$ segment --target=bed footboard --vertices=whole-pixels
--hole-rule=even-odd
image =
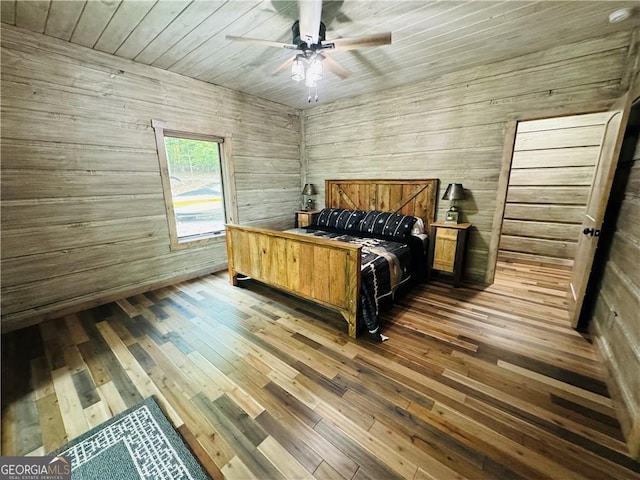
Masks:
[[[229,276],[232,284],[237,285],[237,274],[242,274],[272,286],[340,312],[347,322],[349,336],[355,338],[357,334],[357,316],[359,301],[361,266],[361,246],[290,233],[237,225],[226,225]]]

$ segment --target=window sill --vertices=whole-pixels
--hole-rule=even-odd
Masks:
[[[226,238],[226,232],[207,235],[200,235],[192,237],[179,238],[177,243],[172,242],[171,246],[171,250],[182,250],[190,248],[198,248],[209,245],[213,245],[225,242]]]

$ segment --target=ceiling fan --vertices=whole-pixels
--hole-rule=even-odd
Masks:
[[[317,83],[323,76],[323,66],[342,80],[350,73],[328,54],[332,51],[343,51],[391,44],[391,33],[387,32],[352,38],[340,38],[329,41],[325,38],[326,29],[325,24],[321,21],[322,7],[322,0],[299,0],[299,18],[292,26],[292,43],[288,44],[272,41],[246,37],[227,35],[225,39],[234,41],[252,43],[267,46],[287,49],[295,51],[294,55],[274,70],[274,75],[291,66],[291,78],[296,81],[304,81],[309,90],[308,102],[311,102],[311,90],[315,90],[315,101],[319,100],[316,89]]]

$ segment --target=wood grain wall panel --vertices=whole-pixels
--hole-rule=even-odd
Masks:
[[[577,241],[563,241],[521,236],[511,236],[503,233],[500,242],[500,251],[504,251],[508,253],[524,253],[539,257],[547,257],[564,259],[573,257],[577,246]]]
[[[3,231],[3,242],[2,249],[3,259],[26,255],[30,255],[85,246],[93,246],[111,242],[119,242],[147,237],[156,237],[160,242],[168,228],[165,214],[149,217],[128,217],[126,209],[117,220],[94,222],[76,222],[51,226],[34,226],[26,228],[13,229],[7,224]]]
[[[299,186],[291,189],[282,188],[274,191],[261,189],[251,190],[247,190],[247,194],[246,198],[238,200],[239,209],[245,207],[249,208],[253,207],[253,203],[268,203],[283,204],[294,201],[294,203],[300,203],[302,198]]]
[[[457,105],[456,97],[464,96],[467,105],[485,102],[496,108],[509,103],[509,96],[521,96],[532,102],[541,101],[540,107],[544,108],[546,104],[553,106],[576,102],[575,93],[581,90],[587,78],[593,81],[590,88],[600,88],[615,84],[612,80],[613,66],[624,62],[630,38],[627,34],[618,34],[548,49],[502,62],[490,63],[464,71],[473,73],[466,77],[461,76],[461,71],[443,75],[428,81],[429,89],[425,88],[425,82],[417,82],[398,88],[411,98],[411,105],[396,104],[391,96],[385,97],[388,112],[398,111],[398,105],[402,105],[400,113],[407,112],[406,108],[413,107],[413,112],[418,112],[426,104],[433,104],[432,111]],[[344,106],[356,109],[372,104],[370,97],[360,96],[339,102]],[[556,102],[546,102],[550,99],[549,91],[539,88],[546,83],[556,67],[563,70],[563,78],[556,78],[551,96]],[[609,72],[585,69],[582,60],[586,56],[594,60],[591,64],[599,63],[598,68],[605,68]],[[500,89],[503,79],[510,83],[507,95]],[[571,98],[554,97],[565,88],[567,93],[572,92]],[[567,48],[571,48],[573,53],[567,54]],[[448,95],[438,96],[444,91]],[[520,81],[525,78],[532,81]],[[510,112],[514,112],[512,105]]]
[[[48,96],[36,103],[57,103],[62,110],[70,102],[61,102],[51,95],[50,89],[59,90],[63,88],[74,94],[72,105],[78,109],[98,118],[109,113],[109,106],[116,108],[112,113],[122,118],[127,118],[127,112],[118,101],[124,98],[134,111],[152,116],[158,112],[157,107],[159,99],[168,100],[161,110],[168,115],[180,115],[188,126],[206,125],[214,114],[222,130],[231,128],[241,122],[251,127],[244,137],[251,137],[254,130],[263,132],[266,124],[289,130],[289,135],[297,139],[298,115],[294,109],[287,109],[285,114],[271,117],[269,124],[264,122],[264,116],[272,113],[273,104],[266,101],[255,101],[251,109],[241,108],[248,97],[224,88],[203,88],[200,82],[180,77],[183,82],[177,82],[171,73],[128,62],[112,56],[100,56],[89,62],[77,54],[77,47],[66,43],[49,44],[44,50],[33,37],[21,37],[17,42],[13,36],[3,36],[3,78],[15,66],[19,67],[17,77],[35,78],[48,88],[44,89]],[[94,97],[104,109],[82,109],[87,97]],[[166,89],[149,88],[165,85],[168,81],[171,85],[171,95],[168,99]],[[51,64],[49,51],[55,52],[57,62]],[[225,114],[224,108],[233,108],[234,115]],[[283,131],[278,138],[283,141],[288,135]],[[76,73],[75,77],[67,74],[69,67]],[[5,51],[12,55],[5,63]],[[126,73],[122,68],[123,64],[127,66]],[[235,133],[242,135],[243,129]]]
[[[637,318],[638,306],[638,286],[633,284],[628,277],[627,278],[613,261],[611,264],[606,267],[602,280],[602,284],[601,291],[608,300],[611,312],[620,317],[624,321],[627,319]],[[629,322],[627,326],[629,341],[634,345],[640,345],[640,331],[633,322]]]
[[[547,118],[543,118],[536,120],[529,120],[518,125],[518,132],[523,133],[549,131],[570,128],[579,131],[584,127],[588,127],[601,124],[607,121],[609,114],[606,112],[600,112],[573,118],[564,116]],[[574,146],[580,146],[583,142],[577,142]]]
[[[512,160],[512,168],[521,168],[566,167],[593,166],[596,162],[599,149],[596,145],[589,147],[575,147],[571,149],[554,149],[546,150],[518,151],[514,152]]]
[[[557,223],[509,220],[505,220],[503,224],[503,234],[507,235],[528,237],[535,236],[541,238],[575,242],[580,233],[581,225],[570,225]]]
[[[252,190],[260,188],[265,182],[272,183],[277,183],[282,188],[292,189],[300,185],[300,177],[299,173],[279,174],[272,174],[260,172],[261,173],[247,174],[236,174],[236,186],[241,189]]]
[[[240,155],[235,149],[234,154],[234,169],[236,173],[251,173],[255,171],[255,162],[259,160],[265,172],[268,172],[272,174],[289,174],[291,171],[290,161],[285,158],[275,158],[271,155],[260,156],[258,155],[251,155],[249,151],[247,155]],[[292,150],[291,155],[295,154]],[[299,152],[299,146],[297,149]]]
[[[552,168],[534,168],[520,169],[512,168],[509,185],[520,186],[590,186],[593,178],[594,170],[594,164],[584,167],[571,166],[562,168],[558,167]]]
[[[96,145],[43,142],[28,140],[11,139],[10,144],[3,138],[2,151],[3,156],[2,163],[4,168],[9,169],[58,170],[79,170],[102,171],[131,171],[133,163],[137,172],[157,172],[157,154],[155,149],[140,149],[128,147],[111,147]]]
[[[234,153],[238,154],[237,202],[241,221],[264,227],[283,228],[291,226],[300,201],[300,124],[296,110],[74,45],[7,25],[2,25],[2,211],[3,221],[2,262],[2,330],[16,328],[73,308],[112,300],[132,292],[225,267],[226,257],[225,243],[171,252],[158,160],[151,118],[168,121],[189,131],[218,131],[233,138]],[[118,32],[109,32],[110,48],[117,47]],[[283,209],[274,216],[269,199]],[[150,9],[153,1],[139,7]]]
[[[637,220],[638,211],[640,211],[640,196],[630,196],[625,198],[625,202],[621,205],[619,215],[619,222],[617,225],[617,229],[621,232],[623,232],[635,240],[640,239],[640,224]],[[629,183],[627,186],[631,186]]]
[[[529,150],[540,150],[579,147],[580,148],[591,146],[599,146],[602,135],[602,130],[601,125],[605,122],[601,122],[597,125],[582,126],[574,127],[570,126],[554,128],[554,134],[551,139],[548,132],[552,129],[536,131],[528,131],[522,132],[518,129],[518,134],[514,148],[515,151]]]
[[[73,248],[62,251],[58,251],[15,257],[4,260],[1,275],[3,287],[8,287],[30,282],[37,282],[44,278],[54,278],[103,267],[114,264],[163,256],[167,254],[168,246],[160,244],[154,237],[146,237],[137,239],[129,239],[119,242],[98,245]]]
[[[638,267],[640,263],[640,203],[640,128],[636,119],[628,128],[624,146],[618,166],[612,190],[613,206],[606,215],[601,242],[603,273],[593,293],[595,297],[595,308],[586,315],[598,349],[607,371],[607,383],[617,404],[617,412],[631,455],[640,460],[640,361],[640,327],[638,321],[638,310],[640,306],[640,275]]]
[[[70,67],[78,71],[79,80],[67,78],[61,68],[53,69],[47,62],[46,53],[21,44],[11,45],[16,51],[6,48],[2,50],[3,59],[7,58],[7,66],[3,67],[3,82],[13,83],[12,88],[15,93],[4,105],[11,107],[40,111],[44,113],[55,111],[76,117],[83,116],[108,119],[117,116],[125,122],[136,124],[140,115],[154,116],[159,93],[145,90],[133,95],[128,89],[139,83],[141,89],[155,81],[141,72],[136,75],[130,74],[126,79],[120,78],[123,74],[114,66],[101,66],[87,65],[79,60],[69,59]],[[164,114],[184,117],[194,127],[208,125],[211,113],[224,104],[223,96],[206,95],[202,92],[186,90],[180,86],[175,87],[175,101],[164,106]],[[260,123],[260,118],[269,114],[269,109],[256,104],[254,109],[237,111],[233,120],[222,116],[219,120],[224,125],[237,120],[251,123],[254,130],[237,133],[243,138],[252,140],[259,144],[271,127],[289,130],[289,135],[283,135],[274,140],[284,145],[296,134],[299,122],[296,112],[275,118],[268,124]],[[126,97],[131,108],[123,109],[121,97]],[[109,73],[110,82],[104,82],[104,73]],[[27,62],[25,58],[32,59],[38,57],[38,62]],[[64,52],[63,58],[65,62],[71,52]],[[202,110],[202,105],[211,106],[206,110]],[[132,110],[137,114],[128,116]],[[18,60],[11,61],[12,56]]]
[[[81,117],[53,112],[42,113],[8,107],[4,107],[0,110],[3,120],[3,138],[52,142],[61,142],[79,144],[87,143],[87,139],[99,139],[100,145],[120,147],[126,145],[135,148],[152,149],[155,142],[148,139],[153,131],[150,125],[143,125],[129,124],[122,122],[115,123],[100,119],[90,119],[90,117]]]
[[[510,203],[505,208],[504,218],[514,220],[525,218],[530,221],[545,221],[562,222],[570,224],[580,224],[584,210],[584,208],[580,206],[554,205],[535,205]]]
[[[619,269],[622,274],[630,281],[632,285],[640,286],[640,269],[638,266],[640,259],[640,254],[636,240],[638,237],[632,237],[620,231],[616,231],[613,238],[616,247],[610,251],[610,259]]]
[[[121,219],[123,211],[129,210],[129,216],[134,217],[163,215],[165,210],[163,205],[158,202],[164,197],[156,192],[151,194],[121,195],[90,196],[84,197],[69,197],[38,199],[14,200],[3,201],[0,205],[3,222],[15,229],[31,228],[35,225],[41,227],[45,226],[68,225],[76,223],[80,217],[86,222],[95,222]]]
[[[637,329],[630,329],[628,324],[616,320],[617,316],[608,315],[610,322],[606,327],[608,331],[602,331],[601,333],[607,335],[607,340],[610,345],[615,345],[615,350],[613,354],[615,358],[615,362],[618,366],[619,380],[625,382],[625,387],[628,391],[629,400],[635,403],[634,407],[638,406],[637,399],[640,398],[640,375],[632,375],[633,371],[637,372],[640,368],[640,357],[637,350],[640,343],[640,336]],[[604,304],[610,314],[611,300],[604,295],[600,297]]]
[[[468,194],[467,200],[459,202],[463,220],[475,224],[470,234],[466,273],[467,279],[483,282],[487,269],[487,260],[507,121],[516,118],[555,116],[560,112],[603,110],[623,92],[620,83],[625,74],[629,37],[625,35],[610,35],[584,42],[551,49],[505,61],[475,67],[367,96],[359,96],[304,111],[303,163],[307,166],[306,181],[321,187],[326,178],[439,178],[442,189],[449,183],[462,183]],[[534,205],[534,220],[544,222],[574,218],[577,224],[579,213],[562,195],[563,208],[552,205]],[[437,218],[442,220],[450,202],[439,201]],[[551,166],[564,160],[551,157],[544,161]],[[511,206],[511,215],[523,208],[520,203]],[[547,191],[547,200],[554,191]],[[524,194],[536,194],[532,189]]]
[[[575,203],[586,204],[589,194],[590,188],[586,186],[580,186],[568,188],[565,186],[546,186],[540,187],[536,186],[532,187],[522,186],[510,186],[507,195],[507,202],[511,204],[519,203],[556,204],[565,204],[570,205]]]
[[[135,194],[155,194],[161,186],[158,172],[112,171],[95,172],[83,170],[54,171],[50,170],[37,171],[21,169],[17,170],[3,169],[1,182],[2,190],[2,199],[14,200],[65,197],[103,196],[132,194],[132,185],[136,185]],[[29,188],[25,188],[25,176],[28,177]]]

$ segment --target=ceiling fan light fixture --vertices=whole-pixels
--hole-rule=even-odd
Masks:
[[[292,52],[292,56],[283,61],[275,70],[272,75],[284,72],[291,67],[291,79],[297,82],[303,82],[309,90],[308,102],[313,98],[318,101],[317,86],[323,79],[324,67],[331,73],[342,79],[347,78],[349,73],[336,59],[328,54],[332,51],[344,51],[357,49],[365,47],[375,47],[392,44],[392,32],[373,34],[351,38],[340,38],[326,42],[326,25],[321,21],[323,0],[297,0],[299,17],[291,27],[292,42],[288,44],[280,42],[255,38],[226,35],[227,40],[246,42],[271,47],[283,48]],[[343,2],[333,2],[337,4]]]
[[[317,55],[310,60],[306,71],[306,75],[307,79],[315,83],[319,82],[323,77],[323,69],[321,60]]]
[[[293,61],[292,66],[291,78],[295,81],[301,81],[305,79],[305,69],[304,60],[302,55],[297,55]]]

